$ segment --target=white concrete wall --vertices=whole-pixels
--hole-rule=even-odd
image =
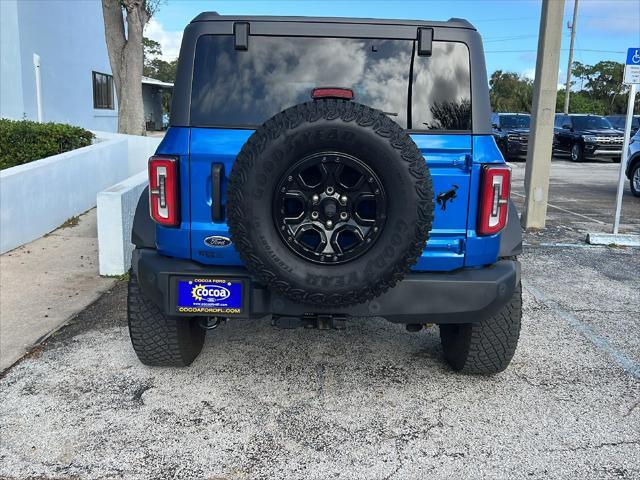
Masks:
[[[45,0],[36,1],[0,0],[1,67],[0,90],[0,117],[37,120],[35,77],[33,63],[33,54],[39,54],[43,113],[43,120],[67,123],[89,129],[117,131],[117,103],[114,90],[114,109],[93,109],[93,96],[92,71],[111,74],[105,38],[101,0]]]
[[[138,173],[143,170],[147,170],[148,160],[155,152],[162,139],[161,137],[141,136],[133,136],[114,133],[101,131],[92,131],[99,138],[107,140],[110,139],[120,139],[124,138],[128,140],[128,161],[127,166],[128,170],[128,174],[125,178]]]
[[[162,139],[156,138],[104,134],[97,131],[98,141],[93,145],[40,160],[0,171],[0,254],[36,239],[58,227],[68,219],[95,206],[97,193],[145,169],[148,160]]]
[[[122,275],[130,268],[132,252],[135,246],[130,242],[135,211],[141,194],[148,183],[147,172],[143,171],[99,193],[97,197],[98,227],[99,257],[99,270],[101,275]]]

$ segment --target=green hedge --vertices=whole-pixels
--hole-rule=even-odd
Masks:
[[[0,170],[19,165],[86,146],[91,145],[94,134],[82,128],[60,123],[41,123],[25,120],[19,121],[0,119]]]

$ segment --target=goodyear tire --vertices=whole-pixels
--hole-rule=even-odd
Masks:
[[[237,157],[230,175],[228,190],[228,222],[232,239],[248,269],[272,290],[298,302],[325,307],[352,305],[370,300],[394,286],[409,270],[424,249],[433,220],[433,192],[431,178],[424,158],[408,134],[384,113],[354,102],[335,99],[323,99],[294,106],[272,117],[250,137]],[[294,231],[287,219],[284,205],[289,199],[286,195],[298,196],[300,214],[305,220],[306,235],[319,237],[317,247],[298,238],[301,229]],[[367,214],[357,211],[363,203],[371,202],[367,230],[359,225]],[[340,245],[340,241],[353,235],[356,247]],[[318,174],[312,173],[317,160]]]
[[[468,324],[448,324],[439,326],[441,342],[446,360],[454,370],[469,374],[489,375],[501,372],[508,366],[512,359],[518,343],[521,326],[522,307],[521,286],[519,283],[509,303],[494,315],[478,323]]]
[[[170,317],[166,315],[153,303],[145,298],[138,284],[137,278],[132,274],[129,279],[128,288],[127,313],[130,336],[135,353],[143,364],[151,366],[164,366],[181,367],[190,365],[202,350],[206,331],[199,326],[196,318]]]

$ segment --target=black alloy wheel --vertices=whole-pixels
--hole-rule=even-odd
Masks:
[[[344,153],[328,151],[312,154],[295,163],[286,171],[278,185],[274,197],[274,222],[285,244],[301,257],[310,261],[325,264],[338,264],[357,258],[371,248],[383,230],[387,215],[387,199],[381,180],[366,163],[355,157]]]

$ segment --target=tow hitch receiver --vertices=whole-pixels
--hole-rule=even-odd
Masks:
[[[309,328],[316,328],[322,330],[328,330],[330,329],[341,330],[345,329],[346,323],[346,316],[342,315],[318,314],[305,314],[301,317],[277,316],[272,316],[272,325],[282,329]]]

